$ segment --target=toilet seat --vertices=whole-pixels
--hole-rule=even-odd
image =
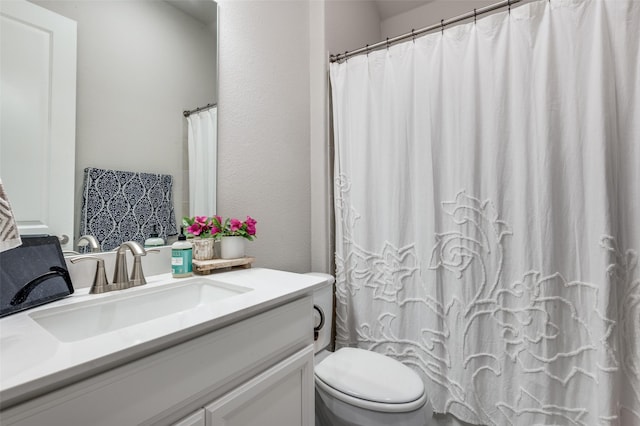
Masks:
[[[409,412],[418,409],[424,405],[427,399],[423,383],[418,374],[399,362],[389,357],[367,350],[352,348],[343,348],[328,356],[316,366],[315,371],[316,384],[321,389],[333,397],[351,405],[369,410],[388,413]]]

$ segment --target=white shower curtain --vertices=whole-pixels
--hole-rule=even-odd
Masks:
[[[640,269],[637,265],[640,242],[640,2],[636,0],[555,0],[535,2],[455,27],[331,66],[335,153],[337,346],[359,346],[392,356],[421,373],[436,412],[449,412],[468,422],[495,425],[640,425]]]
[[[210,216],[216,213],[216,184],[217,162],[217,106],[209,109],[192,114],[187,118],[188,124],[188,148],[189,170],[189,212],[190,216],[199,215]]]

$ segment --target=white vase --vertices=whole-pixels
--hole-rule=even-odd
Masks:
[[[221,258],[226,259],[231,259],[240,258],[244,257],[245,253],[245,238],[240,236],[225,236],[221,238]]]

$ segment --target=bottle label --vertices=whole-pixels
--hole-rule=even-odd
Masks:
[[[172,249],[172,257],[171,261],[173,274],[184,274],[192,272],[192,249]]]

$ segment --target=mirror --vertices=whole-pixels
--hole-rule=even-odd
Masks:
[[[188,212],[189,206],[187,123],[182,112],[217,102],[217,4],[210,0],[30,0],[35,4],[77,22],[77,57],[74,196],[73,243],[79,238],[85,168],[91,168],[171,175],[173,179],[173,206],[177,226]],[[23,157],[7,159],[18,164],[29,160]],[[21,188],[10,188],[8,193],[20,192]]]

